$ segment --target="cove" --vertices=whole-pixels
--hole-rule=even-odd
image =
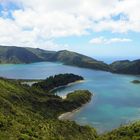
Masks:
[[[140,80],[140,76],[126,75],[113,74],[108,72],[98,71],[87,69],[68,66],[58,63],[40,62],[42,63],[22,64],[8,64],[0,65],[0,76],[9,78],[20,79],[44,79],[49,76],[62,73],[72,73],[80,75],[84,77],[85,81],[80,83],[73,84],[65,87],[62,87],[56,90],[55,93],[61,96],[63,96],[72,91],[79,89],[87,89],[94,94],[91,101],[67,119],[74,120],[79,124],[83,125],[87,124],[96,128],[99,132],[103,132],[111,130],[120,126],[120,125],[140,119],[140,85],[134,84],[130,82],[137,79]]]

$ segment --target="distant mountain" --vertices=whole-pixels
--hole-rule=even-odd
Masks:
[[[37,48],[30,48],[11,46],[0,46],[0,63],[26,63],[41,62],[45,61],[54,62],[61,62],[66,65],[78,66],[79,67],[94,69],[98,70],[109,71],[114,73],[131,74],[140,74],[140,60],[131,61],[127,60],[121,61],[116,61],[109,65],[101,61],[96,60],[92,58],[75,52],[65,50],[59,51],[49,51]]]
[[[51,51],[47,51],[36,48],[36,49],[31,48],[27,48],[12,46],[0,46],[0,63],[31,63],[36,62],[45,61],[54,53],[56,52]]]
[[[84,55],[69,51],[65,50],[59,51],[58,52],[52,51],[48,51],[37,48],[36,49],[32,48],[24,48],[12,46],[0,46],[0,63],[28,63],[45,61],[56,62],[61,62],[67,65],[71,65],[81,67],[94,69],[101,70],[109,71],[110,69],[108,65],[101,61],[98,61],[92,58],[88,57]]]
[[[3,63],[29,63],[39,61],[40,61],[42,60],[38,57],[33,53],[32,53],[26,49],[24,48],[20,48],[12,46],[10,47],[4,46],[0,46],[0,62]]]
[[[103,62],[102,61],[98,61],[90,57],[77,53],[71,51],[63,50],[61,51],[59,51],[54,54],[50,60],[51,61],[57,61],[62,62],[67,65],[71,65],[80,67],[87,68],[102,70],[109,71],[109,66]]]
[[[113,62],[110,66],[112,70],[112,72],[116,73],[129,74],[140,74],[140,58],[139,60],[129,61],[130,60],[119,61]]]
[[[49,51],[38,48],[24,48],[26,49],[37,56],[37,57],[43,61],[50,61],[50,60],[52,57],[56,52],[54,51]]]

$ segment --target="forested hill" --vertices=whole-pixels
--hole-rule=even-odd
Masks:
[[[70,73],[71,74],[65,73],[67,74],[61,74],[53,76],[48,77],[46,80],[43,80],[37,83],[35,83],[31,86],[33,87],[37,87],[36,88],[45,90],[49,92],[51,90],[58,87],[62,86],[66,86],[67,84],[81,80],[84,80],[84,78],[78,75],[77,75]]]
[[[96,131],[88,126],[78,126],[75,122],[65,121],[61,121],[56,118],[62,113],[71,111],[80,107],[84,104],[90,101],[92,95],[89,91],[85,90],[81,90],[70,93],[66,99],[63,99],[58,96],[53,95],[48,93],[42,89],[42,90],[36,88],[28,87],[30,86],[20,84],[19,81],[8,80],[6,79],[0,78],[0,140],[69,140],[86,140],[84,139],[94,140],[97,136]]]
[[[35,49],[31,48],[27,48],[12,46],[0,46],[0,63],[16,63],[14,64],[19,63],[31,63],[35,62],[48,61],[49,59],[55,52],[51,51],[48,51],[37,48]]]
[[[80,90],[69,93],[65,99],[60,98],[60,97],[47,92],[43,89],[38,88],[30,87],[26,85],[22,85],[19,81],[8,80],[0,77],[0,140],[140,140],[140,121],[133,124],[121,127],[105,134],[97,135],[95,129],[88,126],[81,126],[72,121],[61,121],[57,119],[60,114],[66,112],[71,111],[77,108],[90,101],[91,97],[91,93],[86,90]]]
[[[60,62],[66,65],[78,66],[79,67],[88,68],[98,70],[109,71],[114,73],[131,74],[140,74],[140,60],[131,61],[127,60],[123,61],[116,61],[109,65],[101,61],[99,61],[90,57],[74,52],[65,50],[59,51],[50,51],[44,50],[37,48],[27,48],[23,47],[7,46],[0,46],[0,63],[16,63],[14,64],[21,63],[26,63],[41,62],[45,61],[54,62]]]
[[[110,65],[112,72],[126,74],[136,74],[137,75],[138,74],[139,76],[140,72],[140,59],[138,60],[131,61],[127,60],[119,61],[114,62]]]
[[[56,52],[54,51],[48,51],[37,48],[36,49],[32,48],[26,48],[11,46],[0,46],[0,63],[29,63],[46,61],[55,62],[62,62],[63,64],[76,66],[81,67],[94,69],[101,70],[109,71],[109,66],[101,61],[98,61],[94,59],[81,54],[65,50]]]
[[[74,52],[65,50],[60,51],[56,52],[50,60],[51,61],[57,61],[62,62],[67,65],[71,65],[80,67],[93,69],[100,70],[109,71],[110,69],[109,65],[108,65],[101,61],[99,61],[87,56]]]

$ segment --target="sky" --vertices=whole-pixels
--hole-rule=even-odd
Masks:
[[[106,58],[112,57],[121,58],[140,58],[140,7],[140,0],[0,0],[0,44],[2,45],[26,47],[40,48],[48,50],[69,50],[74,51],[88,55],[93,57]]]

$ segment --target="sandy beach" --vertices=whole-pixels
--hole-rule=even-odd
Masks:
[[[70,112],[67,112],[62,114],[57,118],[60,120],[69,120],[69,118],[71,118],[76,112],[81,111],[79,110],[83,107],[79,107],[81,108],[78,108]]]
[[[78,83],[82,83],[86,81],[84,80],[79,80],[74,82],[73,82],[66,85],[66,86],[70,86]]]
[[[67,87],[72,85],[80,83],[85,82],[85,80],[77,80],[77,81],[69,83],[69,84],[62,86],[56,87],[53,89],[49,91],[52,92],[53,92],[58,89],[63,87]],[[62,97],[62,96],[61,95],[61,97]]]
[[[57,118],[60,120],[68,120],[77,112],[81,110],[79,109],[81,109],[89,103],[91,101],[88,102],[84,104],[80,107],[71,111],[72,112],[67,112],[62,114]],[[94,94],[91,96],[96,96]],[[65,96],[64,96],[65,98],[67,97]]]

